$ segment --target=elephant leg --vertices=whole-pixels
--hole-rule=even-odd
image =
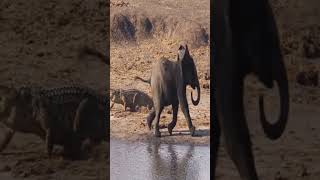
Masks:
[[[155,137],[161,137],[160,129],[159,124],[160,120],[160,116],[163,109],[163,107],[159,107],[156,111],[156,117],[155,115],[156,121],[154,133]]]
[[[79,128],[74,129],[75,134],[76,139],[78,135],[79,137],[80,138],[88,137],[93,141],[100,141],[103,139],[101,135],[100,129],[102,128],[101,123],[98,100],[95,98],[87,98],[83,100],[82,100],[77,109],[75,119],[74,117],[74,122],[78,122],[76,123],[79,125],[75,126]]]
[[[51,128],[48,128],[46,136],[46,143],[47,153],[49,157],[50,158],[51,158],[53,147],[53,137]]]
[[[191,137],[192,136],[196,135],[195,134],[195,128],[192,123],[188,107],[187,103],[186,105],[184,105],[182,106],[181,104],[181,109],[184,115],[187,122]]]
[[[91,102],[89,98],[84,98],[80,103],[77,108],[75,116],[73,120],[73,132],[81,134],[84,134],[84,131],[86,132],[86,136],[87,134],[89,132],[84,130],[91,130],[90,124],[87,123],[90,122],[89,119],[94,119],[95,121],[96,117],[94,116],[95,117],[90,116],[94,114],[91,110],[96,107],[93,107],[93,104],[90,104]],[[95,122],[94,120],[93,122]]]
[[[225,127],[223,128],[224,130],[224,134],[226,142],[226,147],[229,154],[232,160],[235,164],[239,172],[242,179],[245,180],[258,180],[258,178],[256,172],[254,158],[252,152],[249,131],[246,124],[244,117],[241,119],[232,119],[231,121],[227,121],[227,119],[223,119],[228,122],[223,122]],[[233,118],[238,116],[236,116],[230,115],[234,117]]]
[[[81,144],[81,151],[87,153],[89,153],[90,149],[95,145],[98,145],[96,144],[92,141],[91,142],[90,138],[86,138],[86,140],[85,138]]]
[[[220,123],[218,119],[217,118],[213,118],[216,120],[212,123],[213,129],[212,127],[213,133],[213,142],[212,155],[211,157],[213,158],[211,162],[212,162],[213,169],[212,174],[213,179],[215,179],[215,174],[217,165],[218,153],[220,145],[221,131]]]
[[[1,123],[0,124],[1,131],[4,135],[2,141],[1,143],[0,141],[0,152],[4,150],[7,146],[12,138],[15,132],[14,130],[6,126],[5,124]]]
[[[147,118],[147,124],[150,131],[152,128],[152,123],[156,115],[154,108],[149,114]]]
[[[179,104],[175,104],[177,105],[172,105],[173,117],[172,121],[168,124],[168,131],[170,135],[172,135],[172,131],[174,127],[175,127],[177,122],[177,118],[178,112]]]
[[[66,159],[76,160],[80,158],[82,148],[81,145],[81,140],[77,134],[71,131],[67,133],[66,132],[66,137],[65,137],[63,146],[64,148],[64,152],[63,157]]]

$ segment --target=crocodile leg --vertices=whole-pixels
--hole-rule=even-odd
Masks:
[[[111,109],[112,109],[115,103],[113,101],[110,108]]]
[[[139,107],[138,104],[138,96],[137,98],[138,94],[139,93],[135,93],[133,97],[132,107],[134,112],[137,112]]]
[[[123,103],[124,107],[124,111],[126,111],[127,106],[126,99],[124,95],[121,95],[121,99]]]
[[[115,103],[115,98],[114,94],[111,98],[111,102],[112,102],[110,109],[112,109]]]

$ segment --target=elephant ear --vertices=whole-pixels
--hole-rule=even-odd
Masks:
[[[182,46],[180,46],[178,50],[178,61],[182,61],[184,58],[186,54],[186,49]]]
[[[265,3],[262,13],[263,13],[264,20],[259,21],[262,23],[259,27],[260,27],[259,32],[261,32],[260,37],[263,43],[260,43],[261,61],[259,68],[259,72],[263,72],[259,74],[259,78],[267,87],[272,88],[273,86],[273,80],[276,80],[279,70],[284,68],[283,65],[283,57],[281,52],[280,41],[278,36],[278,32],[275,20],[273,15],[272,10],[269,4]],[[268,69],[267,73],[266,69]],[[266,22],[264,23],[261,22]]]
[[[178,50],[178,60],[180,61],[184,60],[186,56],[188,56],[186,57],[190,56],[187,44],[185,43],[181,43]]]
[[[273,79],[275,81],[274,72],[278,70],[273,69],[280,63],[278,62],[283,62],[278,34],[277,26],[270,6],[268,1],[256,1],[252,6],[246,7],[243,11],[247,12],[246,16],[239,20],[239,15],[235,14],[233,15],[234,27],[239,32],[234,32],[239,39],[238,43],[241,50],[239,53],[243,55],[243,59],[247,59],[249,61],[251,68],[249,69],[249,73],[252,72],[256,74],[261,82],[263,82],[266,87],[271,88],[273,87]],[[241,24],[237,22],[243,22]]]

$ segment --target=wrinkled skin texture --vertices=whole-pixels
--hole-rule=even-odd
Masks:
[[[171,122],[168,126],[168,130],[171,135],[172,131],[176,124],[177,120],[177,116],[179,105],[187,121],[190,133],[193,136],[195,132],[195,128],[192,123],[189,111],[188,104],[186,96],[186,86],[189,85],[194,89],[197,89],[197,93],[198,97],[195,101],[193,98],[192,92],[191,95],[192,102],[194,105],[198,105],[200,98],[200,87],[196,68],[193,60],[189,53],[188,48],[186,44],[181,44],[178,53],[178,59],[176,63],[167,59],[163,58],[159,61],[153,65],[152,70],[150,81],[146,80],[143,82],[150,82],[151,85],[152,97],[154,105],[154,109],[150,112],[147,118],[147,123],[150,130],[154,119],[156,120],[154,134],[157,138],[161,136],[159,126],[160,115],[162,111],[165,106],[172,105],[173,114],[173,118]]]
[[[260,119],[263,129],[267,137],[273,140],[278,139],[283,133],[287,122],[289,109],[289,101],[288,82],[285,68],[280,48],[276,25],[268,1],[264,0],[251,0],[239,1],[233,0],[219,1],[217,0],[212,2],[212,12],[213,22],[212,26],[213,34],[213,69],[215,81],[214,80],[216,90],[210,92],[215,92],[217,117],[214,117],[212,125],[213,135],[213,157],[213,166],[215,169],[217,162],[217,154],[220,143],[220,135],[223,130],[227,150],[232,160],[235,164],[240,174],[240,177],[245,180],[257,180],[258,178],[255,167],[254,158],[252,152],[249,131],[244,113],[243,98],[244,77],[252,72],[268,88],[273,88],[273,82],[277,83],[279,89],[280,99],[280,114],[278,120],[273,124],[268,123],[265,116],[263,103],[263,96],[259,96]],[[214,170],[211,175],[215,176]]]

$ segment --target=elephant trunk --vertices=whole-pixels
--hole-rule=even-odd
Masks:
[[[197,90],[197,99],[195,100],[194,101],[193,94],[191,91],[191,100],[193,105],[197,106],[199,104],[200,98],[200,87],[199,82],[195,87]]]
[[[285,129],[287,123],[289,110],[289,99],[288,82],[286,73],[283,62],[280,62],[280,68],[276,71],[278,71],[275,76],[275,80],[277,83],[279,89],[280,101],[280,114],[278,119],[277,122],[276,122],[272,124],[267,121],[266,118],[264,110],[264,101],[263,96],[260,96],[259,99],[260,114],[260,118],[264,132],[269,139],[274,140],[278,139],[283,133]]]

